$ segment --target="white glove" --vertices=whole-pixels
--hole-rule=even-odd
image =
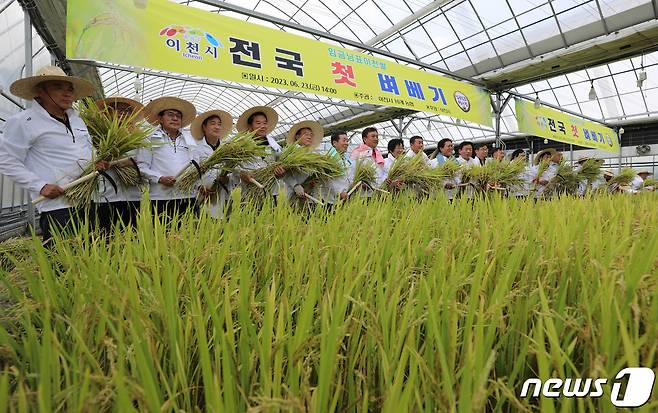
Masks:
[[[299,184],[298,184],[293,187],[293,188],[296,195],[300,197],[303,197],[305,194],[304,188]]]

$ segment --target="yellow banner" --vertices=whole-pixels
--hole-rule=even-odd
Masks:
[[[515,105],[519,131],[552,140],[615,153],[619,153],[620,148],[617,133],[612,129],[601,124],[578,117],[543,106],[536,108],[534,103],[523,99],[516,98]]]
[[[118,0],[108,1],[68,0],[67,25],[67,58],[100,61],[195,75],[310,93],[371,104],[404,108],[441,114],[489,126],[492,122],[489,93],[473,85],[325,43],[316,40],[163,0]]]

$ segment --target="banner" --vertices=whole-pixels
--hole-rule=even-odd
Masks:
[[[515,97],[516,116],[518,123],[519,131],[552,140],[610,152],[617,154],[620,150],[617,132],[601,124],[578,117],[543,106],[536,108],[533,102]]]
[[[304,92],[377,105],[390,106],[440,114],[492,127],[492,118],[489,94],[480,87],[368,55],[359,53],[316,40],[163,0],[120,0],[106,1],[68,0],[66,49],[68,59],[94,60],[220,79]]]

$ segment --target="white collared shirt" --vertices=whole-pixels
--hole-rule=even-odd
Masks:
[[[91,140],[87,127],[75,111],[70,108],[67,112],[73,136],[64,124],[55,119],[38,103],[34,102],[33,106],[9,118],[6,123],[3,135],[0,139],[0,172],[28,191],[32,199],[38,198],[43,185],[50,184],[64,185],[78,178],[92,160],[93,152]],[[47,199],[36,206],[40,211],[49,211],[72,207],[64,195],[54,199]]]
[[[426,164],[429,165],[430,163],[430,161],[428,155],[423,151],[418,152],[422,155],[419,156],[422,156]],[[417,154],[411,149],[409,149],[405,154],[405,156],[412,157],[416,156]]]
[[[166,200],[191,198],[193,194],[180,191],[177,186],[169,187],[159,183],[159,179],[164,176],[175,176],[185,168],[189,166],[194,158],[193,150],[197,143],[186,131],[180,131],[176,139],[172,140],[164,130],[160,127],[148,138],[153,146],[139,151],[138,157],[138,163],[142,175],[148,179],[150,186],[149,196],[151,200]]]
[[[263,158],[256,159],[250,162],[239,165],[236,169],[237,172],[244,172],[251,173],[256,170],[267,166],[267,165],[276,161],[283,150],[273,137],[267,136],[266,139],[268,143],[267,148],[266,146],[267,155]],[[282,181],[277,178],[276,182],[271,191],[271,195],[276,196],[278,195],[280,186],[284,185]],[[253,185],[245,182],[240,179],[238,180],[242,186],[243,191],[250,189],[253,189]],[[240,177],[236,177],[237,180]]]

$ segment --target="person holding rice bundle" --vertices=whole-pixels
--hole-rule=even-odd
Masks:
[[[155,99],[144,107],[144,114],[148,122],[157,127],[155,131],[149,138],[151,142],[151,148],[141,150],[138,156],[138,164],[142,174],[148,179],[150,186],[149,196],[155,212],[168,218],[172,217],[177,213],[183,214],[187,211],[196,211],[196,200],[191,192],[182,191],[175,186],[177,175],[186,169],[194,159],[194,152],[195,140],[186,132],[181,129],[190,124],[196,115],[196,110],[193,104],[185,100],[175,97],[166,96]]]
[[[193,137],[198,141],[193,151],[195,160],[200,164],[211,155],[220,145],[233,126],[232,116],[228,112],[221,110],[211,110],[198,115],[191,124],[190,130]],[[199,189],[199,196],[206,201],[203,209],[211,216],[215,218],[224,218],[226,204],[234,185],[232,174],[220,174],[219,169],[212,169],[203,175]]]
[[[577,196],[582,196],[591,191],[595,191],[606,183],[600,168],[604,161],[603,159],[593,158],[583,156],[578,159],[577,164],[577,172],[581,174],[591,166],[597,165],[598,169],[597,176],[593,177],[593,179],[582,179],[579,183],[577,191]]]
[[[330,207],[340,200],[344,201],[348,198],[349,184],[351,180],[352,166],[353,163],[347,155],[347,151],[349,144],[349,139],[346,132],[340,131],[331,135],[331,142],[332,148],[329,150],[328,155],[338,159],[345,171],[343,175],[329,181],[323,187],[323,199]]]
[[[522,181],[521,183],[510,188],[509,196],[517,198],[523,198],[527,197],[530,193],[532,186],[532,182],[535,176],[536,170],[534,167],[526,166],[520,177]],[[526,162],[526,153],[524,149],[517,149],[512,152],[510,158],[510,162],[517,160],[517,161],[521,161]]]
[[[304,147],[311,151],[315,149],[319,146],[324,135],[324,130],[320,124],[316,121],[306,120],[293,125],[288,134],[286,141],[287,145],[296,145]],[[306,201],[315,184],[308,180],[309,175],[301,173],[289,173],[283,176],[282,180],[285,186],[286,194],[288,198],[295,196],[302,200]]]
[[[362,132],[362,142],[358,147],[354,149],[350,156],[351,161],[363,161],[371,163],[375,166],[376,176],[374,184],[379,187],[386,177],[386,173],[384,169],[385,160],[377,147],[379,142],[378,131],[375,127],[367,127]],[[362,184],[366,186],[366,188],[362,188],[364,196],[370,198],[373,194],[373,189],[367,187],[367,184]],[[354,162],[355,166],[358,162]]]
[[[536,154],[533,162],[534,166],[532,170],[532,180],[535,190],[535,197],[540,199],[543,195],[544,189],[551,179],[556,176],[558,163],[562,155],[553,148],[548,148],[540,151]],[[554,162],[557,158],[558,162]]]
[[[131,186],[124,185],[115,172],[111,167],[99,183],[95,204],[95,214],[100,228],[109,233],[113,225],[120,221],[127,225],[135,225],[143,190],[137,185]],[[127,119],[136,128],[141,127],[137,124],[143,120],[143,105],[135,100],[118,96],[114,96],[100,99],[95,102],[98,108],[105,111],[110,118],[115,116],[119,119]],[[137,157],[137,152],[129,154],[132,158],[121,162],[122,165],[139,169],[133,157]]]
[[[90,82],[81,78],[67,75],[60,67],[46,66],[37,71],[36,75],[17,80],[10,87],[11,93],[23,99],[36,101],[31,107],[7,119],[0,144],[0,172],[28,191],[33,200],[41,196],[46,200],[36,205],[40,213],[40,227],[44,241],[50,240],[54,227],[70,228],[76,225],[88,212],[74,207],[64,195],[67,184],[75,180],[93,159],[93,147],[88,129],[72,106],[75,101],[94,93],[96,87]],[[109,167],[109,162],[97,162],[96,170],[103,170]]]
[[[245,132],[254,132],[254,139],[261,145],[266,146],[267,152],[266,156],[253,162],[241,165],[238,169],[242,183],[245,188],[258,184],[254,179],[252,171],[263,167],[275,161],[281,153],[282,149],[275,139],[268,135],[274,130],[278,122],[278,114],[274,109],[266,106],[257,106],[249,109],[239,116],[236,126],[238,133]],[[274,171],[275,177],[280,178],[285,174],[285,168],[278,167]],[[271,195],[276,198],[279,192],[279,184],[272,186]]]

